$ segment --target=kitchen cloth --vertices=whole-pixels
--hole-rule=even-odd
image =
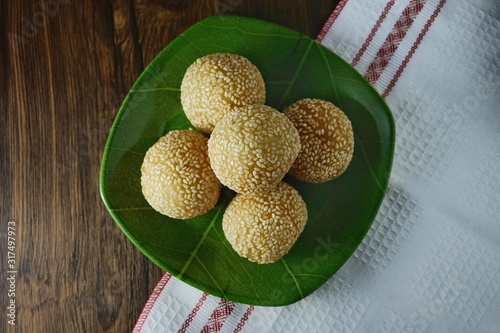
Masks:
[[[494,0],[341,0],[316,39],[357,68],[386,100],[394,116],[396,127],[396,141],[393,168],[387,192],[371,228],[359,247],[342,268],[315,292],[299,302],[283,307],[264,307],[239,304],[206,294],[167,274],[158,283],[139,318],[133,332],[436,332],[500,332],[500,1]]]

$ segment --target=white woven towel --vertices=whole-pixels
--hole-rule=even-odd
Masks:
[[[238,304],[205,294],[166,274],[153,292],[133,332],[453,332],[500,332],[500,2],[494,0],[341,0],[317,40],[341,56],[366,77],[385,98],[395,117],[397,135],[394,163],[389,188],[378,214],[368,234],[349,261],[321,288],[303,300],[285,307],[268,308]]]

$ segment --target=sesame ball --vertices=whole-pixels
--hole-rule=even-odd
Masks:
[[[210,167],[207,151],[207,138],[201,134],[190,130],[177,130],[170,132],[158,140],[146,153],[141,169],[142,174],[141,179],[142,191],[146,200],[157,211],[172,218],[181,219],[188,219],[206,213],[216,205],[220,194],[221,185]]]
[[[239,193],[261,193],[269,190],[276,186],[286,174],[300,151],[300,140],[298,131],[284,114],[268,106],[262,105],[247,105],[229,113],[216,125],[208,142],[208,152],[212,168],[222,184]]]
[[[284,113],[292,122],[299,132],[302,146],[300,153],[288,173],[302,181],[312,183],[322,183],[340,176],[347,168],[352,158],[354,149],[354,136],[351,122],[341,110],[330,102],[318,99],[303,99],[289,106]]]
[[[264,104],[266,92],[264,81],[258,68],[243,56],[227,53],[216,53],[199,58],[187,69],[181,84],[181,102],[187,117],[195,127],[207,133],[211,133],[215,125],[229,112],[235,108],[249,104]]]
[[[281,181],[274,189],[262,194],[237,194],[229,204],[223,216],[222,225],[225,236],[235,251],[241,256],[253,262],[261,264],[275,262],[288,253],[302,232],[306,224],[308,216],[306,205],[299,193],[291,186]]]

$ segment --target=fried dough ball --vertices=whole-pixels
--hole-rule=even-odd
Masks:
[[[208,150],[211,166],[221,183],[238,193],[260,193],[268,191],[277,185],[286,174],[300,151],[300,142],[299,133],[290,121],[280,112],[268,106],[262,105],[248,105],[235,110],[226,115],[215,127],[208,142]]]
[[[216,205],[220,194],[221,185],[210,167],[207,151],[207,138],[201,134],[191,130],[177,130],[170,132],[158,140],[146,153],[141,169],[142,174],[141,179],[142,191],[149,204],[157,211],[172,218],[181,219],[188,219],[206,213]]]
[[[302,146],[301,151],[291,168],[289,174],[301,181],[312,183],[322,183],[340,176],[347,168],[353,156],[354,146],[354,136],[351,122],[341,110],[330,102],[318,99],[303,99],[289,106],[284,113],[292,122],[299,132]]]
[[[237,194],[229,204],[223,216],[222,225],[225,236],[235,251],[241,256],[253,262],[261,264],[275,262],[288,253],[304,229],[308,216],[306,205],[299,193],[291,186],[281,181],[274,189],[263,194]]]
[[[249,104],[264,104],[266,92],[264,81],[258,68],[243,56],[227,53],[216,53],[199,58],[187,69],[181,84],[181,102],[187,117],[195,127],[207,133],[211,133],[214,127],[225,115],[235,108]]]

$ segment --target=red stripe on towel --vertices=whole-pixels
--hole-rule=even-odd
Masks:
[[[133,333],[139,333],[141,330],[147,318],[157,299],[169,281],[172,276],[169,273],[165,273],[154,289],[152,293],[142,311],[133,330]]]
[[[240,320],[235,330],[234,329],[234,333],[239,333],[242,329],[245,324],[248,320],[250,315],[254,309],[254,305],[250,305]]]
[[[420,33],[412,47],[402,63],[393,77],[385,90],[382,95],[383,98],[386,98],[395,85],[405,68],[411,58],[422,41],[425,35],[436,18],[447,0],[441,0],[440,2]]]
[[[378,51],[375,58],[369,66],[367,72],[365,73],[365,77],[372,85],[376,82],[394,54],[410,28],[416,17],[420,12],[427,0],[410,0],[410,2],[404,10],[395,24],[392,30],[387,37],[382,46]]]
[[[334,10],[323,27],[316,39],[318,41],[316,42],[321,42],[331,27],[338,17],[345,6],[348,0],[340,0],[336,6]]]
[[[370,44],[387,15],[394,4],[396,0],[390,0],[386,5],[367,38],[356,55],[355,56],[351,63],[352,66],[356,66],[356,65],[359,61]]]
[[[187,329],[200,309],[204,303],[208,296],[208,294],[207,293],[203,293],[202,297],[200,298],[198,302],[192,310],[188,317],[186,319],[181,327],[178,332],[182,333],[186,332]]]
[[[224,299],[221,299],[216,309],[212,312],[211,316],[206,324],[203,328],[201,332],[204,333],[219,332],[226,320],[229,316],[235,307],[235,303]]]

